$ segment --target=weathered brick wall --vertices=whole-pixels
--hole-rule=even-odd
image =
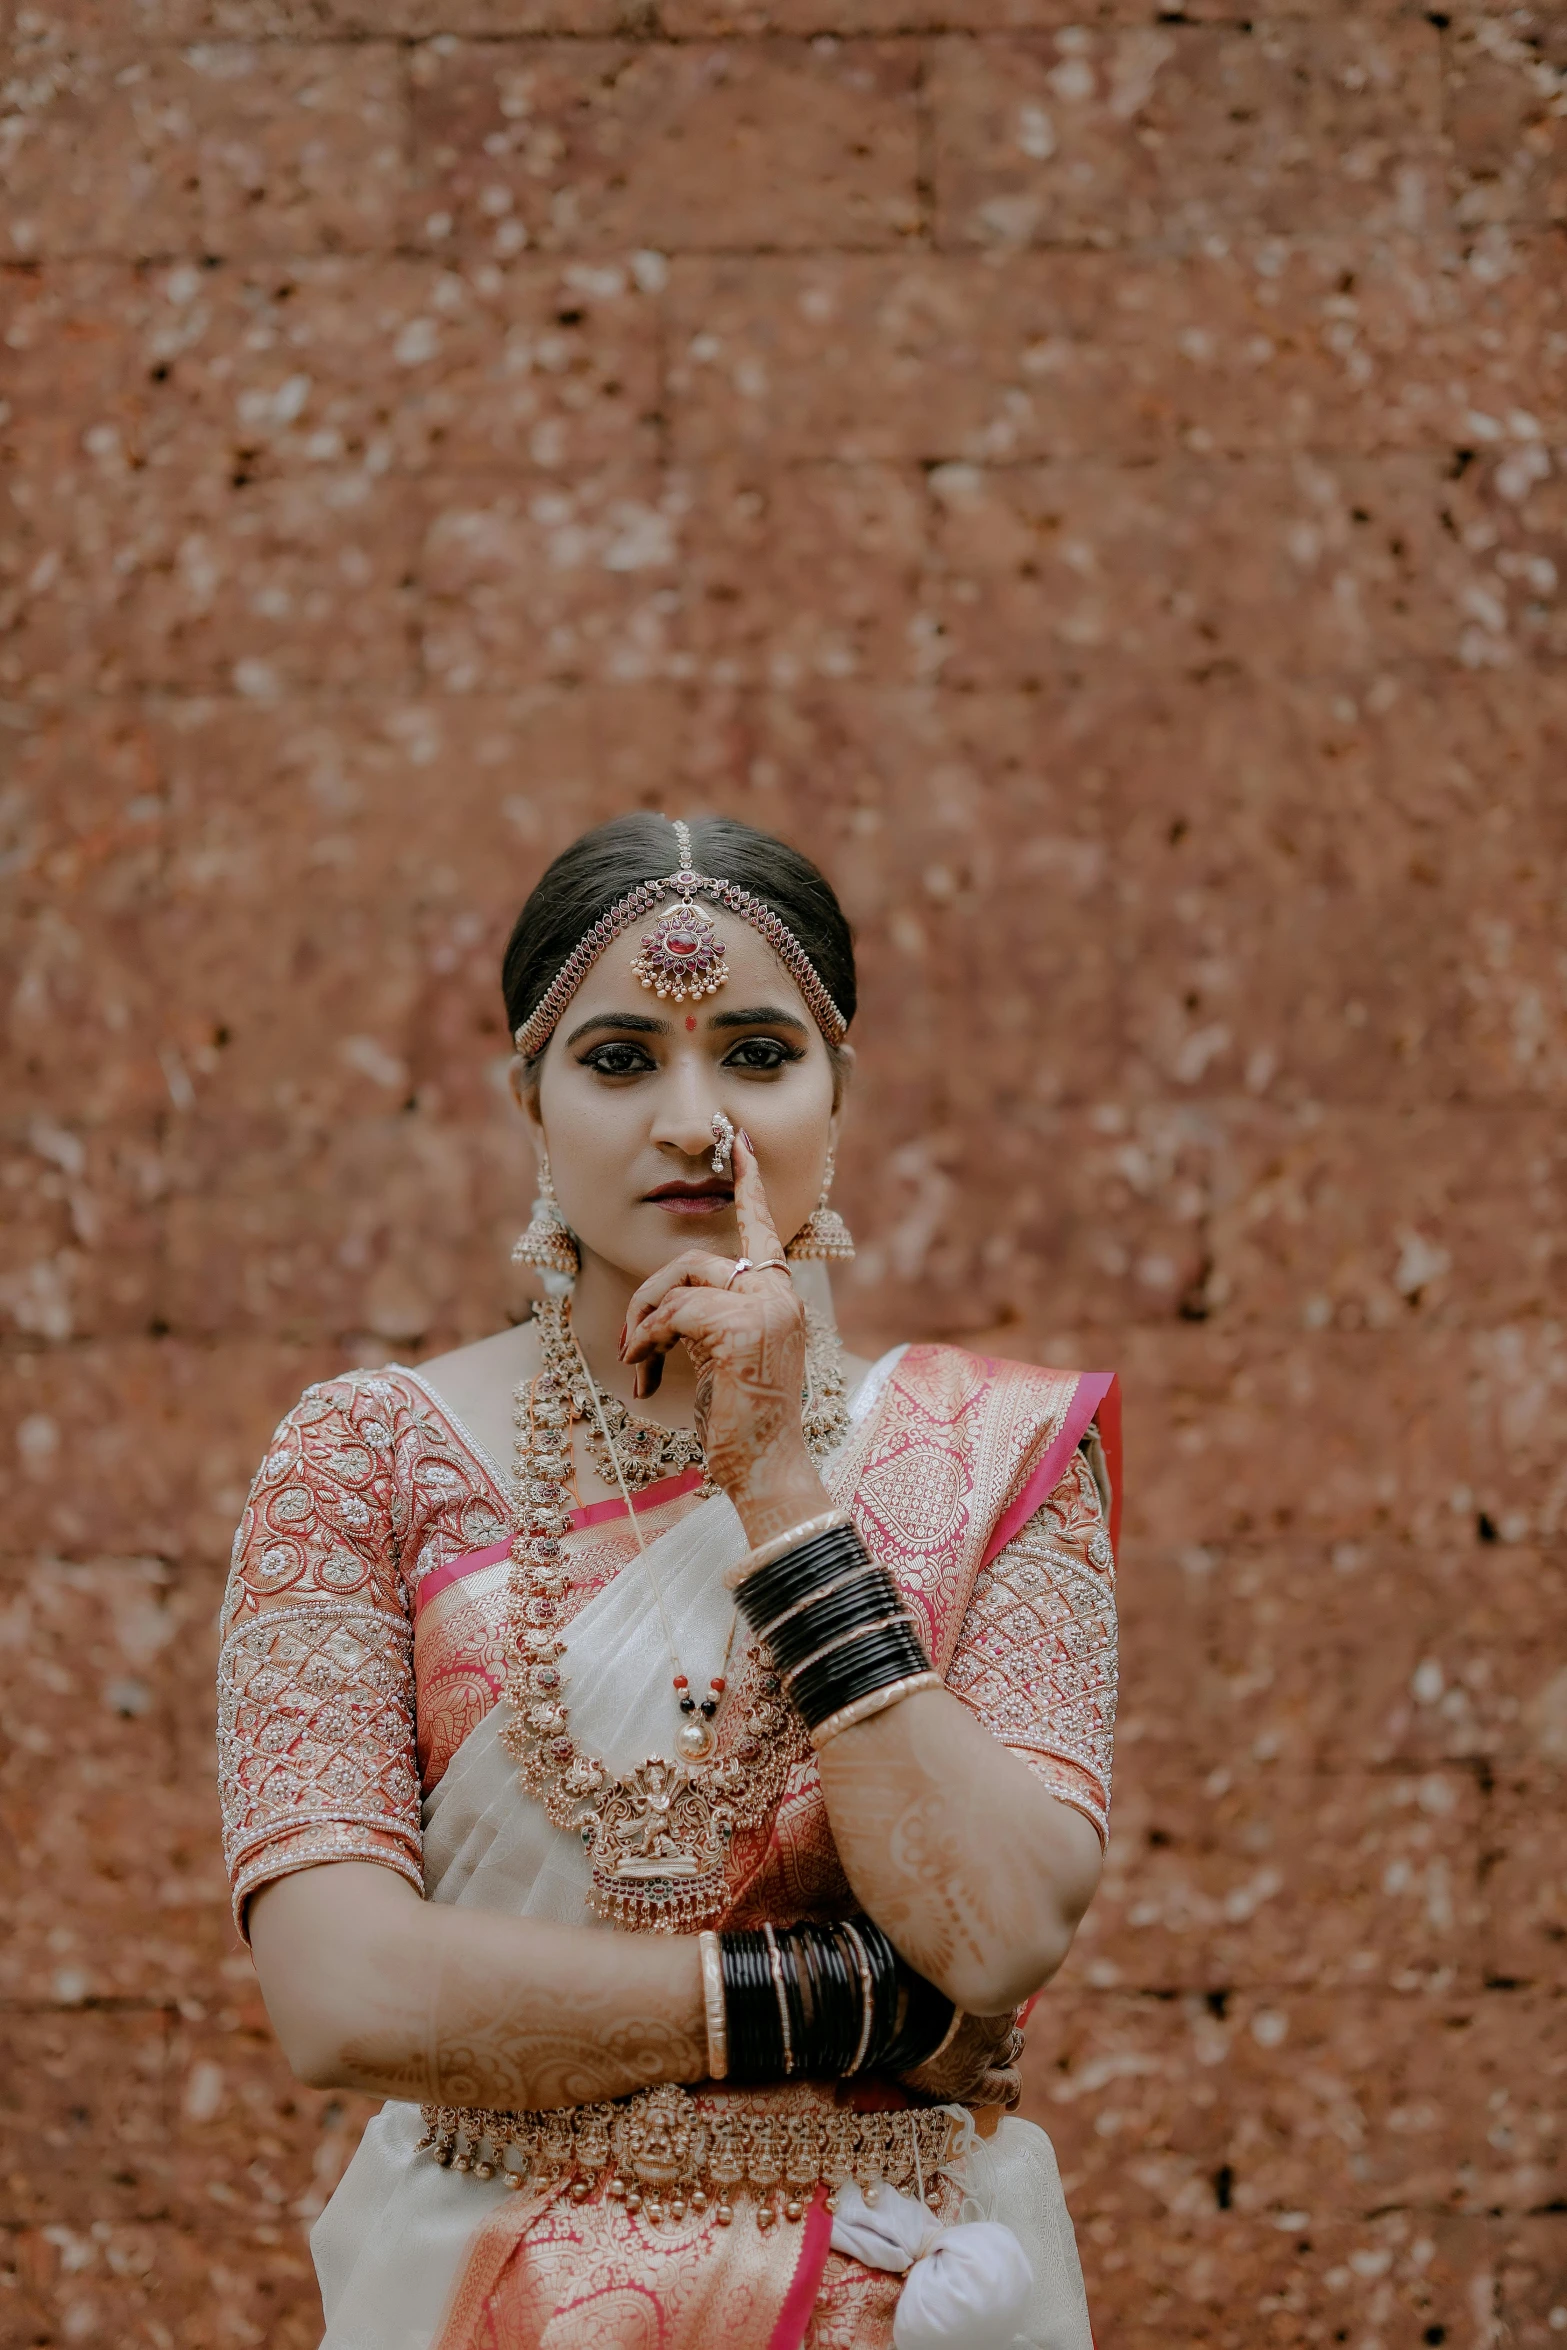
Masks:
[[[4,2342],[314,2343],[302,2228],[342,2164],[360,2108],[290,2087],[225,1921],[210,1782],[211,1629],[230,1527],[269,1426],[307,1379],[348,1362],[424,1354],[494,1324],[528,1184],[502,1091],[496,947],[542,856],[626,804],[734,810],[819,851],[864,942],[863,1085],[841,1191],[865,1248],[843,1303],[857,1337],[952,1333],[1125,1370],[1132,1470],[1117,1838],[1104,1894],[1034,2029],[1030,2100],[1062,2151],[1104,2345],[1544,2345],[1563,2330],[1563,1569],[1564,956],[1567,15],[1307,1],[1268,21],[1072,0],[666,0],[71,0],[14,8],[6,69],[5,964],[3,1760]]]

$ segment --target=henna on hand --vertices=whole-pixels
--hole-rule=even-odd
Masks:
[[[400,2094],[426,2102],[530,2110],[614,2099],[655,2082],[700,2080],[706,2071],[705,2040],[670,2018],[606,2012],[600,1999],[573,2002],[557,1983],[548,1995],[527,1989],[508,1998],[485,1970],[478,1970],[466,1996],[446,1982],[427,2050],[400,2056],[396,2028],[385,2039],[372,2031],[344,2042],[342,2056],[347,2085]]]
[[[628,1308],[624,1360],[641,1367],[683,1342],[692,1361],[696,1385],[696,1422],[710,1473],[734,1501],[753,1543],[825,1506],[826,1497],[805,1445],[799,1416],[807,1347],[804,1310],[791,1284],[776,1270],[750,1273],[731,1286],[733,1260],[691,1250],[642,1285]],[[782,1255],[753,1152],[743,1133],[733,1147],[741,1252],[759,1263]]]
[[[659,2082],[698,2082],[708,2069],[698,1955],[689,1937],[629,1936],[425,1903],[401,1880],[374,1865],[348,1862],[301,1872],[266,1888],[252,1909],[253,1950],[273,2021],[296,2070],[316,2085],[352,2087],[411,2101],[527,2110],[615,2098]]]
[[[941,2102],[958,2102],[977,2107],[1001,2106],[1011,2110],[1021,2098],[1022,2080],[1017,2066],[1023,2043],[1014,2008],[995,2016],[964,2015],[954,2038],[937,2058],[901,2076],[905,2086]]]

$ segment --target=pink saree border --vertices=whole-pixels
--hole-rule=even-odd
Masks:
[[[704,1471],[694,1466],[688,1470],[649,1485],[633,1497],[633,1506],[638,1514],[696,1489],[703,1481]],[[573,1529],[580,1530],[626,1514],[624,1502],[616,1496],[582,1507],[572,1513]]]
[[[799,2262],[765,2350],[799,2350],[816,2304],[831,2243],[832,2216],[826,2205],[825,2191],[819,2186],[804,2222]]]
[[[455,1582],[509,1557],[511,1536],[482,1549],[453,1558],[431,1572],[418,1587],[415,1603],[415,1616]],[[696,1489],[702,1482],[703,1470],[696,1467],[657,1482],[632,1497],[638,1515]],[[570,1516],[574,1532],[626,1515],[625,1503],[616,1496],[575,1509]]]
[[[1119,1392],[1115,1373],[1082,1373],[1060,1431],[996,1523],[980,1563],[982,1567],[994,1559],[1053,1491],[1079,1442],[1113,1394],[1116,1407],[1113,1414],[1116,1440],[1112,1442],[1108,1427],[1105,1432],[1114,1496],[1119,1503]],[[1112,1543],[1118,1530],[1118,1508],[1112,1514]]]

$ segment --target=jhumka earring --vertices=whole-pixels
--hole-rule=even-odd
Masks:
[[[786,1245],[785,1254],[790,1260],[851,1260],[856,1253],[853,1238],[841,1215],[828,1204],[835,1171],[835,1154],[829,1150],[818,1204],[793,1239]]]
[[[580,1257],[576,1239],[561,1214],[553,1186],[547,1154],[540,1154],[539,1193],[533,1204],[532,1220],[515,1242],[511,1254],[513,1263],[529,1265],[544,1275],[546,1288],[553,1293],[569,1288],[580,1272]]]

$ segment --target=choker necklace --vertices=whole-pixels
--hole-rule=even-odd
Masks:
[[[752,1643],[734,1706],[716,1724],[727,1686],[728,1651],[704,1701],[694,1701],[674,1650],[656,1578],[648,1575],[670,1650],[682,1723],[675,1760],[653,1755],[631,1772],[618,1773],[578,1748],[570,1733],[560,1620],[569,1571],[564,1542],[571,1529],[572,1425],[581,1422],[596,1467],[595,1439],[609,1466],[603,1481],[620,1485],[639,1552],[646,1552],[631,1493],[703,1457],[695,1435],[638,1421],[593,1379],[571,1330],[568,1302],[552,1300],[536,1313],[545,1368],[514,1392],[517,1524],[512,1540],[507,1615],[509,1662],[503,1694],[512,1712],[500,1738],[519,1766],[519,1779],[556,1825],[577,1832],[591,1858],[590,1908],[614,1925],[688,1933],[722,1915],[728,1901],[725,1861],[734,1833],[757,1826],[779,1799],[788,1771],[810,1752],[793,1709],[783,1704],[778,1680]],[[808,1341],[802,1424],[813,1457],[820,1460],[837,1447],[848,1425],[837,1331],[807,1309]],[[627,1434],[647,1431],[631,1460],[621,1457]]]
[[[632,1492],[705,1463],[701,1441],[692,1430],[672,1429],[633,1415],[627,1405],[593,1380],[571,1326],[569,1299],[547,1297],[536,1306],[533,1317],[545,1369],[569,1399],[572,1420],[582,1425],[588,1457],[601,1481],[608,1486],[622,1485]],[[704,1492],[716,1490],[705,1481]]]

